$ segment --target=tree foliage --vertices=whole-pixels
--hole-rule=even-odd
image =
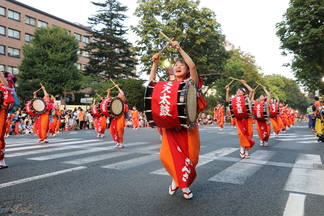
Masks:
[[[204,80],[204,85],[210,86],[217,78],[217,75],[222,73],[224,69],[228,54],[224,47],[225,36],[221,32],[220,25],[216,20],[216,16],[213,11],[207,8],[198,8],[200,1],[186,0],[138,0],[139,5],[134,14],[141,19],[137,26],[132,26],[132,30],[141,38],[137,43],[137,49],[141,57],[140,60],[143,65],[142,72],[149,73],[151,66],[151,59],[153,55],[161,50],[168,42],[160,33],[161,31],[170,38],[179,41],[180,45],[188,54],[196,64],[197,70]],[[166,68],[161,65],[167,60],[173,64],[178,56],[178,52],[170,46],[162,53],[161,60],[161,64],[158,71],[163,80],[169,75],[165,73]]]
[[[270,90],[276,94],[280,101],[285,102],[291,108],[299,110],[300,113],[305,113],[308,103],[307,97],[302,93],[300,88],[296,82],[281,75],[266,75],[265,78],[266,84],[268,88],[268,92]]]
[[[86,68],[85,73],[100,76],[106,79],[109,78],[115,78],[120,77],[123,75],[127,77],[137,77],[133,72],[137,63],[136,60],[134,50],[124,37],[128,33],[122,22],[128,17],[123,13],[128,10],[126,6],[122,6],[117,0],[107,0],[103,3],[92,2],[94,5],[99,7],[98,14],[88,18],[92,28],[92,31],[88,33],[95,39],[85,46],[85,50],[90,51],[89,64]]]
[[[281,49],[283,49],[283,55],[292,54],[293,58],[291,64],[287,64],[287,66],[291,66],[297,80],[309,90],[312,91],[324,87],[324,85],[321,79],[324,75],[324,36],[323,38],[324,30],[324,5],[322,1],[314,0],[290,0],[290,4],[289,7],[284,15],[284,20],[276,24],[277,34],[281,42]]]
[[[41,82],[46,88],[47,92],[54,95],[61,94],[65,91],[79,90],[81,76],[79,71],[75,65],[78,59],[78,42],[73,35],[69,35],[67,30],[57,26],[50,27],[44,27],[36,29],[34,33],[34,38],[31,40],[32,44],[25,44],[22,48],[24,57],[19,67],[21,72],[18,78],[19,87],[18,92],[23,102],[33,97],[33,92],[39,88]]]
[[[231,57],[227,60],[224,72],[223,72],[221,77],[215,82],[212,88],[216,90],[216,95],[215,99],[214,106],[218,103],[224,104],[226,99],[225,96],[225,86],[229,84],[233,80],[228,77],[245,80],[253,89],[257,86],[256,82],[263,83],[265,82],[261,75],[258,71],[258,67],[257,67],[253,56],[248,53],[245,53],[239,49],[229,51]],[[244,87],[240,82],[234,81],[230,86],[230,94],[234,95],[237,88]]]
[[[124,91],[128,93],[128,104],[130,108],[134,106],[136,106],[139,111],[144,111],[144,101],[143,97],[146,88],[143,85],[145,81],[146,80],[125,79],[118,79],[113,81]],[[98,83],[93,87],[97,91],[92,94],[94,98],[97,97],[97,94],[101,96],[102,97],[106,97],[107,93],[106,90],[113,87],[113,83],[109,81],[110,82],[106,82]],[[118,95],[118,91],[116,88],[111,90],[111,97],[115,97]]]

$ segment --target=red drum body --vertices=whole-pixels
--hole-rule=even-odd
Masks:
[[[232,98],[229,102],[229,106],[232,117],[234,117],[237,119],[242,119],[250,117],[252,114],[252,105],[250,99],[247,97],[241,96],[240,96]]]
[[[259,121],[267,121],[269,118],[269,104],[264,102],[260,103],[255,103],[253,107],[253,114],[255,119]]]
[[[26,113],[32,116],[37,116],[41,115],[46,112],[46,105],[45,101],[41,98],[33,98],[31,101],[27,102],[26,107]]]
[[[175,128],[185,128],[192,129],[195,127],[197,116],[197,94],[196,89],[192,80],[188,79],[189,80],[181,81],[151,82],[147,87],[144,98],[145,113],[149,124],[152,127],[158,127],[170,129]]]
[[[279,108],[278,104],[272,103],[268,106],[270,106],[270,114],[269,112],[270,118],[277,118],[279,115]]]
[[[100,117],[101,115],[99,108],[99,104],[95,104],[97,105],[92,105],[90,109],[90,112],[93,117]]]
[[[102,115],[103,115],[107,117],[111,117],[115,118],[120,116],[123,114],[124,106],[123,102],[122,101],[119,97],[116,97],[112,98],[105,98],[100,101],[99,105],[99,109]]]

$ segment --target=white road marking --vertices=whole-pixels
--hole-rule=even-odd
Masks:
[[[55,176],[57,175],[66,173],[83,169],[88,168],[84,166],[79,166],[74,168],[63,170],[54,172],[41,175],[30,177],[18,180],[5,183],[0,184],[0,188],[3,188],[11,186],[20,184],[37,180],[49,177]]]
[[[291,193],[290,192],[289,197],[284,211],[283,216],[303,216],[304,214],[304,205],[306,196],[301,194]]]

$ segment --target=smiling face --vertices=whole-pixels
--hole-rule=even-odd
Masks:
[[[237,96],[244,96],[244,91],[243,90],[239,88],[238,90],[237,88],[236,95]]]
[[[176,77],[176,80],[179,81],[183,80],[183,79],[187,78],[190,73],[189,68],[186,63],[182,60],[179,60],[175,63],[174,68],[174,73]]]

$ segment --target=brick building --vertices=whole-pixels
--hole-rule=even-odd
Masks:
[[[22,46],[26,43],[30,43],[35,28],[39,28],[45,26],[59,26],[68,30],[70,34],[75,35],[79,42],[80,54],[77,66],[82,71],[88,62],[89,53],[85,51],[81,51],[84,46],[92,40],[90,36],[86,33],[91,29],[77,23],[72,23],[65,20],[24,4],[18,1],[12,0],[0,0],[0,71],[7,71],[14,74],[19,74],[18,67],[23,58],[22,51]]]

